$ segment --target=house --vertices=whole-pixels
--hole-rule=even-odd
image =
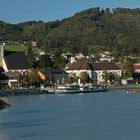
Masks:
[[[29,69],[27,59],[24,52],[4,52],[4,48],[3,50],[4,45],[2,43],[0,46],[0,66],[4,71],[6,75],[7,76],[9,77],[8,82],[7,80],[8,85],[12,87],[13,86],[18,86],[18,80],[20,75],[27,73],[28,70],[29,72]]]
[[[35,47],[37,46],[37,42],[36,41],[32,41],[31,44],[34,48]]]
[[[134,72],[136,72],[140,73],[140,63],[134,63],[133,66]]]
[[[45,55],[47,54],[43,51],[39,50],[36,52],[34,52],[34,56],[37,62],[38,61],[39,61],[41,56]]]
[[[112,53],[108,51],[103,51],[105,52],[100,53],[100,61],[106,61],[110,62],[115,59],[112,57]]]
[[[49,82],[47,83],[52,83],[63,84],[68,82],[68,75],[64,70],[60,69],[42,69],[44,70],[39,70],[38,73],[39,76],[42,80],[47,81]]]
[[[100,56],[104,57],[105,56],[112,56],[112,53],[109,51],[104,51],[100,53]]]
[[[75,56],[76,59],[79,60],[85,58],[85,56],[81,53],[77,53]]]
[[[6,75],[10,77],[8,85],[9,84],[11,86],[13,85],[17,85],[19,76],[28,72],[29,71],[29,67],[28,64],[27,59],[24,52],[17,52],[9,54],[8,54],[4,56],[5,66],[6,69],[5,70]]]
[[[69,61],[71,58],[72,56],[73,58],[73,54],[70,52],[66,52],[68,53],[63,53],[62,55],[65,59]]]
[[[95,82],[100,83],[104,82],[103,76],[103,72],[106,70],[108,72],[110,72],[116,74],[120,76],[122,75],[122,71],[115,63],[109,62],[95,62],[91,59],[86,59],[84,60],[75,62],[70,65],[66,70],[66,72],[70,74],[74,73],[78,76],[79,76],[81,72],[87,72],[87,73],[91,79]]]

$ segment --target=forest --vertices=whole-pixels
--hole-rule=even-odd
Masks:
[[[51,22],[37,21],[28,21],[23,23],[13,24],[7,23],[3,21],[0,21],[0,40],[5,41],[10,41],[22,43],[22,42],[35,41],[37,42],[37,47],[43,49],[48,52],[59,50],[59,52],[68,52],[76,53],[81,52],[85,55],[94,54],[104,50],[112,51],[114,56],[119,56],[119,57],[127,55],[136,56],[140,55],[139,43],[140,45],[140,8],[133,9],[125,8],[118,8],[112,9],[106,8],[94,7],[77,13],[71,17],[66,18],[62,20],[50,21]]]

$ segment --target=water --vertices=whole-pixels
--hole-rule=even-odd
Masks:
[[[26,96],[8,97],[7,99],[10,104],[13,106],[5,110],[0,111],[0,140],[139,140],[140,138],[140,94],[131,95],[121,92],[109,92],[107,93],[99,93],[83,94],[61,95],[54,95]]]

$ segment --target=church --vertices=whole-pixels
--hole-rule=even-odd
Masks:
[[[28,64],[27,59],[24,52],[16,52],[4,51],[4,49],[5,43],[1,42],[0,43],[0,81],[1,85],[9,85],[11,87],[16,87],[18,86],[18,82],[19,76],[29,71],[29,67]]]

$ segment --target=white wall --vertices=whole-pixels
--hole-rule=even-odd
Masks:
[[[102,77],[103,73],[104,70],[98,70],[94,71],[88,70],[67,70],[65,71],[69,74],[75,73],[77,77],[78,76],[79,76],[81,72],[87,72],[89,75],[89,77],[98,83],[100,83],[104,82],[103,75]],[[120,70],[107,70],[108,74],[109,72],[118,74],[120,77],[122,75],[122,71]]]
[[[97,72],[97,82],[100,83],[104,82],[103,75],[102,77],[103,73],[104,70],[100,70],[95,72]],[[122,76],[122,71],[120,70],[107,70],[108,74],[110,71],[111,73],[118,74],[120,76]]]

